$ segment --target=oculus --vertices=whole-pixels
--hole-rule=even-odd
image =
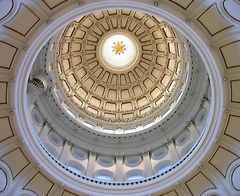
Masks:
[[[138,55],[138,47],[135,41],[131,37],[124,33],[120,33],[116,32],[105,37],[100,44],[100,57],[104,65],[111,70],[116,71],[122,71],[129,68],[130,67],[134,64]]]

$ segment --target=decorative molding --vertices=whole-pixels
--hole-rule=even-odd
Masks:
[[[181,4],[182,2],[184,4],[183,2],[187,1],[185,0],[186,1],[176,0],[171,0],[169,1],[177,5],[183,9],[186,10],[190,7],[195,0],[190,0],[190,2],[186,5],[185,6]],[[177,3],[180,2],[181,2],[181,3]]]
[[[234,103],[240,103],[240,97],[239,95],[239,100],[235,101],[237,100],[233,100],[234,91],[233,90],[233,83],[235,82],[239,82],[239,88],[240,86],[240,79],[236,79],[238,80],[230,80],[231,92],[231,102]],[[237,87],[235,90],[235,93],[238,93],[239,91],[239,90]],[[240,65],[239,66],[240,68]]]
[[[227,171],[226,179],[227,179],[228,184],[230,184],[230,185],[236,194],[236,195],[240,193],[240,187],[236,187],[236,184],[233,183],[238,183],[239,186],[239,179],[235,179],[237,180],[235,182],[233,177],[234,175],[234,174],[238,168],[239,171],[240,163],[240,159],[238,159],[233,162],[232,163],[229,167]],[[238,170],[238,174],[239,176],[239,172]]]
[[[236,15],[236,10],[240,9],[240,2],[237,0],[218,0],[217,3],[219,9],[221,13],[226,19],[227,20],[233,24],[233,25],[240,26],[240,18],[236,18],[236,16],[232,15],[230,11],[235,12],[234,15],[235,13]],[[232,3],[232,5],[231,9],[227,8],[226,5],[226,4],[230,4],[228,3]]]
[[[6,189],[8,184],[7,180],[8,182],[8,180],[7,176],[4,170],[0,168],[0,172],[1,186],[0,193],[4,192]]]
[[[20,3],[20,7],[19,5],[18,10],[15,14],[7,23],[3,25],[4,27],[13,31],[25,37],[35,26],[40,20],[40,18],[27,6],[23,3]],[[34,20],[33,16],[35,16],[35,21],[32,21],[32,23],[30,27],[25,29],[19,29],[23,27],[18,26],[14,28],[14,24],[15,25],[19,22],[21,14],[22,15],[24,14],[30,14],[32,15],[32,19]],[[28,24],[27,21],[25,21],[26,23],[24,24]],[[25,18],[25,20],[27,16],[24,16]],[[25,11],[23,10],[24,8],[25,10]],[[26,12],[27,10],[28,12],[28,13]],[[13,24],[10,24],[11,23]]]
[[[231,45],[235,45],[234,44],[239,42],[239,46],[240,44],[240,40],[236,40],[234,41],[224,45],[219,48],[223,59],[226,67],[226,69],[232,69],[238,67],[240,67],[240,62],[239,65],[237,65],[229,66],[227,62],[226,58],[223,51],[223,48]],[[239,51],[235,51],[232,53],[235,54],[233,53],[236,52],[237,55],[240,50],[239,48]],[[238,55],[237,56],[238,58]]]
[[[0,171],[2,171],[4,176],[5,176],[5,180],[6,182],[2,189],[0,190],[0,194],[2,194],[6,193],[9,188],[10,186],[11,188],[11,184],[12,180],[13,180],[11,171],[9,167],[4,161],[0,161]],[[1,183],[4,182],[4,179],[1,178]],[[3,177],[2,175],[1,177]],[[2,184],[1,185],[2,187]]]
[[[12,54],[7,54],[10,55],[11,55],[9,61],[8,59],[9,63],[8,61],[7,65],[2,65],[3,61],[2,63],[3,59],[7,56],[1,56],[1,53],[0,55],[1,57],[0,68],[10,70],[14,61],[16,55],[18,51],[18,48],[14,46],[13,45],[1,40],[0,41],[0,45],[1,43],[6,44],[4,45],[14,48],[12,49],[16,51],[12,51]],[[2,49],[4,48],[0,49],[4,51],[0,52],[3,54],[4,53],[5,55],[5,52],[6,48]]]
[[[217,188],[213,182],[203,173],[200,171],[195,174],[195,175],[185,182],[185,184],[192,195],[193,196],[195,195],[192,191],[189,185],[187,184],[196,177],[201,174],[202,175],[205,177],[208,182],[210,182],[213,187],[213,188]],[[213,189],[211,188],[207,188],[209,189],[203,190],[205,191],[199,194],[201,195],[208,191],[209,190]],[[200,188],[202,188],[201,185]]]
[[[27,157],[23,152],[21,148],[19,147],[16,148],[4,154],[0,157],[1,159],[1,161],[5,162],[9,167],[13,177],[13,181],[26,167],[28,167],[31,163]],[[4,161],[4,157],[5,157],[11,153],[15,151],[16,151],[19,150],[23,156],[27,161],[27,165],[26,163],[23,168],[21,168],[14,176],[14,172],[13,172],[11,167]],[[17,162],[13,162],[15,163],[11,163],[13,164],[17,164]],[[18,159],[17,161],[19,161]]]
[[[217,150],[216,150],[208,162],[209,164],[213,166],[216,170],[226,178],[227,172],[232,163],[240,157],[236,154],[225,148],[221,146],[218,146]],[[227,170],[226,168],[226,173],[222,173],[222,171],[221,171],[212,163],[211,162],[211,161],[214,157],[220,148],[221,148],[232,154],[236,156],[235,160],[234,158],[233,160],[228,166]]]
[[[0,120],[3,119],[7,119],[7,121],[9,124],[10,133],[8,133],[6,137],[0,141],[1,144],[3,142],[14,136],[13,128],[12,127],[9,116],[2,116],[1,115]],[[5,126],[5,130],[2,131],[6,131],[6,127]],[[1,126],[4,126],[2,124],[1,122]],[[0,134],[3,135],[3,133]]]
[[[7,10],[7,13],[3,16],[0,18],[0,21],[4,20],[12,11],[14,6],[14,1],[12,0],[5,0],[6,3],[6,1],[10,3],[11,3],[11,8],[10,8],[8,12]],[[5,11],[4,9],[3,11]],[[3,1],[2,0],[2,2],[3,2]]]
[[[1,92],[0,99],[1,97],[0,101],[0,105],[3,104],[7,104],[8,100],[8,82],[4,81],[0,81],[0,84],[1,90],[5,89],[5,94],[2,90]]]
[[[160,195],[161,196],[174,196],[173,194],[175,194],[175,196],[178,196],[180,195],[174,190],[172,191],[173,190],[170,191]]]
[[[50,185],[49,190],[46,191],[48,192],[45,191],[46,187],[47,189],[46,184],[45,185],[44,183],[45,187],[42,187],[42,190],[47,193],[44,195],[48,195],[53,187],[55,183],[48,178],[39,171],[27,182],[27,184],[22,188],[25,190],[33,191],[36,195],[40,195],[42,193],[36,193],[35,190],[31,190],[30,188],[31,187],[27,188],[29,184],[30,187],[30,184],[33,182],[33,186],[32,184],[33,187],[37,185],[37,186],[41,187],[39,186],[43,186],[43,184],[34,184],[35,183],[37,182],[34,182],[34,181],[36,177],[37,179],[38,175],[40,175],[39,177],[42,177],[48,181],[50,184],[51,182],[51,187]],[[40,190],[39,187],[38,190]]]
[[[57,7],[63,4],[69,0],[59,0],[59,2],[57,3],[51,3],[52,0],[42,0],[47,6],[50,10],[52,10]],[[50,5],[51,4],[53,5]]]
[[[235,186],[233,176],[234,178],[234,173],[235,173],[237,169],[240,170],[240,165],[239,165],[233,170],[231,178],[231,182],[235,190],[240,191],[240,187],[237,187]],[[237,181],[236,182],[239,184],[238,182],[239,178],[235,180]],[[239,176],[239,171],[238,172],[238,178]]]
[[[61,195],[62,196],[77,196],[77,195],[73,193],[66,190],[64,190]]]
[[[220,15],[221,13],[219,11],[216,3],[213,4],[209,7],[197,18],[198,22],[202,25],[211,36],[214,36],[224,31],[225,30],[229,29],[229,28],[233,27],[233,25],[229,25],[215,32],[214,33],[210,31],[204,23],[205,22],[201,21],[201,17],[205,16],[203,15],[205,14],[211,9],[215,7],[219,13]],[[215,24],[217,24],[216,22]]]
[[[229,125],[230,119],[232,117],[236,117],[240,119],[240,116],[231,114],[228,116],[227,122],[224,133],[224,135],[226,135],[235,140],[239,142],[240,142],[240,139],[238,139],[227,133],[227,129]]]

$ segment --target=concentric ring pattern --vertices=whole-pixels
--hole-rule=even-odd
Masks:
[[[124,187],[129,181],[140,184],[145,177],[151,181],[164,175],[183,162],[193,151],[197,146],[203,134],[207,115],[211,101],[211,90],[209,86],[208,76],[198,53],[189,41],[177,34],[170,25],[163,21],[147,14],[128,10],[112,10],[92,13],[72,22],[64,28],[62,32],[55,35],[48,41],[39,53],[29,77],[28,90],[28,106],[31,113],[32,123],[41,146],[48,156],[68,172],[72,173],[81,180],[94,178],[97,186],[103,182],[113,186],[115,182],[121,182]],[[122,68],[115,68],[113,63],[119,64],[113,59],[124,60],[127,54],[133,53],[133,58],[127,66]],[[107,62],[102,57],[107,54],[113,57],[112,62]],[[38,65],[44,63],[43,67]]]
[[[240,154],[239,150],[240,140],[240,93],[240,57],[239,16],[240,4],[239,0],[186,1],[172,0],[168,1],[126,0],[122,1],[114,0],[109,1],[97,0],[86,1],[46,0],[31,1],[27,0],[3,0],[0,4],[0,162],[0,195],[60,195],[64,196],[75,195],[161,195],[165,196],[174,195],[239,195],[240,191]],[[127,102],[133,103],[131,99],[122,99],[121,90],[111,83],[110,78],[103,84],[102,79],[107,71],[117,75],[119,82],[121,74],[130,81],[128,73],[134,74],[142,58],[142,44],[134,33],[136,29],[128,32],[133,20],[143,22],[142,26],[146,26],[144,19],[134,19],[136,10],[141,11],[143,15],[159,22],[160,27],[169,27],[168,23],[180,45],[184,45],[180,50],[183,63],[183,82],[186,82],[179,100],[159,110],[158,123],[154,119],[154,111],[145,117],[138,113],[142,108],[132,110],[133,118],[123,118],[123,114],[131,110],[116,112],[116,116],[108,121],[106,117],[86,111],[89,105],[99,113],[115,113],[104,109],[108,101],[116,104],[117,110],[122,108],[122,103]],[[102,85],[107,95],[109,90],[107,84],[117,91],[120,101],[114,101],[107,96],[101,100],[100,107],[88,104],[92,97],[99,99],[94,87],[86,89],[88,94],[82,101],[86,106],[81,108],[71,100],[76,91],[65,91],[62,83],[65,79],[68,86],[68,77],[73,69],[73,52],[76,56],[90,43],[86,37],[90,36],[88,29],[81,24],[88,16],[94,22],[102,20],[99,25],[105,20],[112,30],[103,31],[96,45],[96,55],[103,72],[98,76],[89,76],[98,85]],[[101,44],[116,34],[125,35],[133,40],[139,52],[136,56],[136,62],[116,70],[115,66],[110,67],[102,61],[100,54],[106,54],[105,48],[101,50]],[[121,57],[130,50],[125,40],[116,40],[107,47],[112,56]],[[64,48],[68,51],[64,54],[69,61],[69,69],[62,71],[62,80],[58,74],[57,62],[62,67],[64,58],[60,51]],[[126,28],[112,28],[111,23],[116,17],[125,18],[128,22]],[[77,29],[83,29],[86,33],[85,38],[71,40]],[[165,43],[168,38],[165,34],[165,30],[161,30],[162,34],[160,40]],[[95,20],[93,15],[98,12],[106,18]],[[81,44],[81,50],[73,49],[73,43]],[[152,37],[154,27],[146,28],[149,32],[148,37]],[[163,44],[169,60],[168,46]],[[66,29],[76,23],[73,31]],[[145,71],[139,85],[143,86]],[[126,86],[131,86],[133,82],[127,82]],[[96,70],[91,70],[92,75],[96,74]],[[144,93],[139,97],[132,97],[137,101]],[[122,117],[122,122],[118,121],[118,116]],[[152,47],[156,48],[156,41]],[[86,44],[81,42],[86,39]],[[69,32],[69,36],[64,36]]]
[[[183,75],[186,71],[184,62],[183,45],[173,28],[165,22],[152,16],[137,11],[123,10],[112,10],[97,12],[83,17],[78,20],[71,23],[66,27],[59,41],[56,74],[60,82],[57,87],[61,89],[62,93],[68,98],[66,105],[74,105],[81,117],[86,118],[95,123],[108,125],[110,124],[119,127],[131,124],[139,125],[143,119],[153,119],[160,115],[164,107],[168,106],[178,98],[183,89],[184,83]],[[119,33],[131,36],[137,43],[138,57],[134,64],[129,69],[120,71],[116,70],[109,70],[102,62],[99,57],[101,47],[99,47],[101,41],[110,33]]]

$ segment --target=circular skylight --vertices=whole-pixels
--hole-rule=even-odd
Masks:
[[[115,33],[108,36],[105,39],[104,38],[100,47],[100,55],[102,58],[103,63],[109,68],[114,70],[117,71],[121,71],[130,67],[132,66],[135,61],[138,53],[137,46],[134,40],[127,35],[126,35],[122,33]]]

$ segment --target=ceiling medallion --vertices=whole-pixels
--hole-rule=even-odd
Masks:
[[[122,72],[127,70],[133,66],[134,66],[139,56],[139,46],[134,38],[126,33],[119,30],[118,30],[113,33],[108,34],[103,37],[104,38],[100,40],[99,54],[100,60],[110,71],[118,72],[120,71]]]
[[[126,47],[124,46],[127,46],[123,44],[123,41],[119,42],[118,40],[116,44],[116,42],[112,43],[115,45],[112,46],[113,50],[111,51],[115,52],[115,55],[119,54],[118,55],[125,53],[124,52],[125,49],[126,51]]]

